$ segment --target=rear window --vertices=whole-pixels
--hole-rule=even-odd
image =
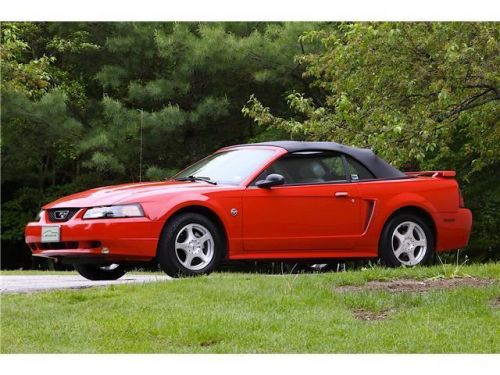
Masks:
[[[348,173],[352,181],[363,180],[374,179],[375,177],[368,169],[356,160],[348,156],[346,156],[346,158],[348,166]]]

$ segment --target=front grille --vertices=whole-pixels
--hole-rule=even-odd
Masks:
[[[52,222],[65,222],[71,219],[80,209],[81,208],[57,208],[55,209],[49,209],[48,212],[49,221]]]

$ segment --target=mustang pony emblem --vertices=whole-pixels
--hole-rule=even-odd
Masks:
[[[59,220],[65,220],[69,213],[69,210],[56,210],[58,211],[54,211],[54,217]]]

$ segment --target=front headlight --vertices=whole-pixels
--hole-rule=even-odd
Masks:
[[[116,218],[139,217],[143,217],[144,213],[141,206],[138,204],[128,204],[126,205],[118,205],[112,206],[96,207],[87,209],[84,215],[83,214],[83,219],[110,218]]]

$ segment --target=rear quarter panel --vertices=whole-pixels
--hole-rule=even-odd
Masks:
[[[457,215],[459,211],[458,183],[453,179],[425,177],[414,178],[395,180],[386,180],[358,182],[359,196],[363,201],[366,229],[359,242],[359,247],[373,249],[375,257],[377,254],[380,235],[386,222],[393,213],[404,207],[415,207],[425,210],[431,217],[434,222],[436,233],[436,247],[438,251],[448,248],[452,245],[446,237],[446,227],[450,223],[445,218]]]

